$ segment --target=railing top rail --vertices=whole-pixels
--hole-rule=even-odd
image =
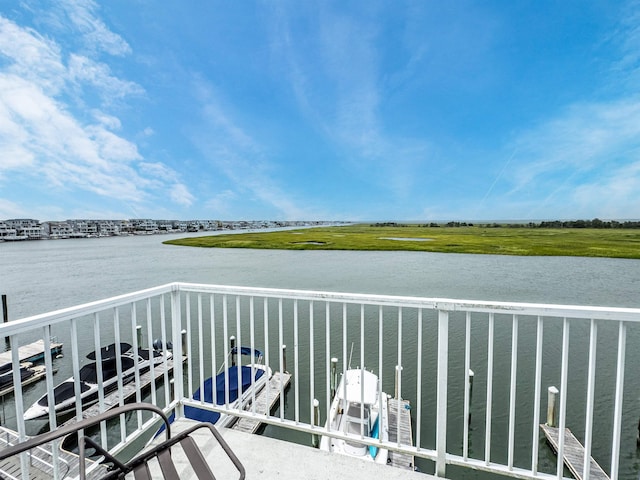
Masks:
[[[177,288],[177,284],[166,284],[164,285],[142,290],[108,298],[62,309],[27,317],[0,325],[0,331],[2,336],[8,336],[36,328],[54,324],[67,320],[102,311],[106,309],[115,307],[137,301],[144,300],[153,296],[171,292]]]
[[[330,302],[410,307],[449,311],[464,311],[549,316],[575,318],[588,318],[633,321],[640,321],[640,308],[633,308],[545,304],[514,302],[463,300],[442,298],[437,298],[332,292],[305,290],[283,289],[202,284],[179,283],[175,284],[180,291],[235,294],[250,296],[276,298],[287,298],[303,300],[319,300]]]
[[[578,318],[640,322],[640,308],[562,305],[510,302],[499,302],[403,296],[397,296],[286,289],[202,284],[175,282],[54,311],[24,318],[0,325],[0,336],[8,336],[74,318],[90,314],[173,291],[182,291],[250,296],[270,298],[284,298],[313,301],[317,300],[327,302],[363,304],[398,307],[422,308],[454,312],[456,311]]]

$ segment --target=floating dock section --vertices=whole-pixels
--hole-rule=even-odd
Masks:
[[[43,340],[38,340],[38,341],[19,347],[18,351],[19,363],[31,362],[32,363],[40,361],[44,359],[45,349]],[[12,353],[10,350],[0,353],[0,371],[7,366],[12,364]],[[53,356],[62,352],[63,343],[50,342],[50,354]]]
[[[565,431],[563,453],[563,462],[577,480],[582,480],[584,471],[584,463],[585,451],[583,446],[576,438],[570,430],[566,427]],[[542,424],[540,426],[553,450],[557,455],[559,440],[559,429]],[[590,462],[590,467],[589,480],[609,480],[609,477],[595,460],[591,457]]]
[[[255,413],[263,415],[268,414],[272,410],[276,403],[280,398],[280,393],[286,389],[290,383],[291,375],[288,373],[275,372],[264,387],[256,394],[255,401]],[[258,419],[242,417],[238,419],[230,428],[248,433],[256,433],[262,423]],[[250,403],[244,407],[244,411],[253,411],[254,407],[252,403]]]
[[[53,457],[51,445],[34,448],[27,452],[29,468],[29,476],[30,480],[49,480],[54,477],[53,464]],[[77,476],[79,472],[79,456],[57,449],[58,463],[58,471],[61,478]],[[20,455],[16,455],[4,460],[0,464],[0,478],[14,479],[22,478],[21,471]],[[20,443],[18,433],[5,427],[0,427],[0,449]],[[107,472],[106,466],[101,466],[97,472],[105,475]],[[92,461],[87,461],[88,465]]]
[[[406,400],[393,398],[388,398],[389,427],[389,441],[412,446],[413,444],[411,422],[411,411],[410,402]],[[415,458],[411,455],[398,453],[398,452],[389,451],[389,465],[399,468],[411,470],[415,470]],[[400,436],[398,439],[398,430]]]

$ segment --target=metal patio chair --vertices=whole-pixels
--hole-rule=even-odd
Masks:
[[[78,441],[79,461],[79,479],[86,480],[86,462],[85,451],[87,447],[95,449],[102,457],[99,463],[111,465],[106,469],[102,469],[98,477],[103,480],[122,479],[128,476],[140,480],[157,478],[158,469],[166,480],[177,480],[181,478],[174,461],[178,456],[175,449],[180,447],[195,476],[200,480],[215,480],[215,476],[192,435],[196,430],[207,429],[222,448],[239,474],[239,480],[245,479],[245,469],[222,436],[212,424],[204,422],[199,423],[171,438],[170,423],[163,411],[154,405],[143,403],[134,403],[111,409],[98,415],[31,438],[16,445],[0,450],[0,462],[8,458],[57,439],[72,435],[129,412],[139,410],[148,410],[160,416],[164,423],[166,432],[166,440],[137,455],[132,460],[122,463],[88,436],[83,436],[83,441]],[[157,465],[149,465],[157,461]]]

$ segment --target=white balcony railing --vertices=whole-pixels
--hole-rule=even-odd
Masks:
[[[134,347],[153,348],[154,341],[172,342],[174,360],[186,356],[185,362],[174,361],[172,378],[185,380],[172,382],[166,368],[161,376],[153,375],[149,389],[145,389],[139,373],[133,381],[135,401],[147,400],[181,416],[183,405],[204,406],[191,394],[229,361],[228,337],[235,336],[238,345],[245,345],[265,351],[265,363],[275,370],[291,372],[292,383],[276,412],[266,415],[225,405],[203,407],[237,417],[256,417],[278,437],[283,428],[294,441],[308,443],[312,434],[354,439],[353,435],[323,428],[330,407],[331,357],[339,357],[339,371],[346,371],[348,363],[374,371],[380,377],[383,392],[409,400],[412,406],[413,445],[355,436],[359,442],[414,456],[420,470],[447,477],[449,465],[455,468],[455,477],[465,476],[460,467],[521,478],[563,478],[563,466],[541,441],[539,424],[545,422],[547,387],[559,388],[558,428],[570,427],[585,446],[585,457],[595,457],[612,479],[638,477],[627,450],[634,449],[638,414],[638,353],[627,344],[636,345],[639,333],[640,309],[632,309],[466,301],[175,283],[11,322],[0,326],[0,337],[7,337],[14,365],[19,364],[18,347],[42,338],[47,350],[54,336],[64,344],[65,357],[57,360],[45,355],[46,381],[15,389],[13,402],[5,401],[4,425],[17,431],[21,439],[43,428],[54,428],[62,421],[51,412],[45,421],[23,421],[24,410],[45,391],[52,397],[55,384],[73,375],[76,380],[87,353],[114,342],[129,341]],[[131,445],[143,445],[153,421],[140,415],[132,419],[121,419],[120,425],[103,425],[98,438],[103,446],[117,452]],[[321,403],[321,425],[313,425],[315,399]],[[116,391],[120,404],[126,394],[126,386],[119,380]],[[105,395],[100,393],[97,404],[106,409]],[[82,406],[76,402],[75,416],[82,416]],[[19,386],[19,371],[14,367],[14,380]],[[565,443],[561,439],[558,452],[561,459]],[[60,468],[54,468],[54,476],[61,476]],[[633,372],[625,381],[625,371]]]

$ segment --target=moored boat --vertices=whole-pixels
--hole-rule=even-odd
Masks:
[[[347,370],[341,380],[336,390],[325,426],[328,430],[341,432],[357,437],[361,436],[388,442],[388,415],[387,394],[381,392],[378,377],[373,373],[359,368]],[[355,439],[344,440],[327,436],[322,436],[319,449],[355,457],[381,464],[387,464],[388,451],[375,446],[368,446]]]
[[[241,347],[239,351],[234,346],[229,353],[229,357],[235,357],[238,353],[252,358],[251,363],[239,365],[232,365],[227,368],[223,365],[215,377],[209,377],[204,382],[203,388],[199,387],[193,394],[193,400],[207,404],[221,406],[227,405],[231,409],[242,409],[262,390],[272,375],[272,371],[268,366],[263,364],[263,353],[259,350],[248,347]],[[194,420],[209,422],[219,427],[228,425],[235,417],[192,405],[184,405],[184,417]],[[171,423],[174,418],[174,414],[169,417]],[[158,433],[164,431],[162,426]]]
[[[98,392],[100,387],[98,380],[100,371],[102,378],[102,390],[105,395],[118,388],[118,381],[121,377],[123,386],[134,380],[136,371],[136,361],[135,356],[137,356],[137,367],[140,374],[147,372],[152,364],[157,365],[166,359],[172,358],[171,352],[145,349],[139,349],[135,353],[129,344],[121,343],[118,347],[114,344],[100,349],[100,365],[96,360],[96,352],[88,353],[87,358],[94,361],[82,367],[79,372],[80,397],[83,409],[97,402],[99,398]],[[62,415],[72,412],[75,408],[77,396],[74,377],[70,377],[55,387],[53,391],[54,408],[56,415]],[[46,417],[51,409],[48,395],[46,393],[24,412],[24,419],[28,420]]]

